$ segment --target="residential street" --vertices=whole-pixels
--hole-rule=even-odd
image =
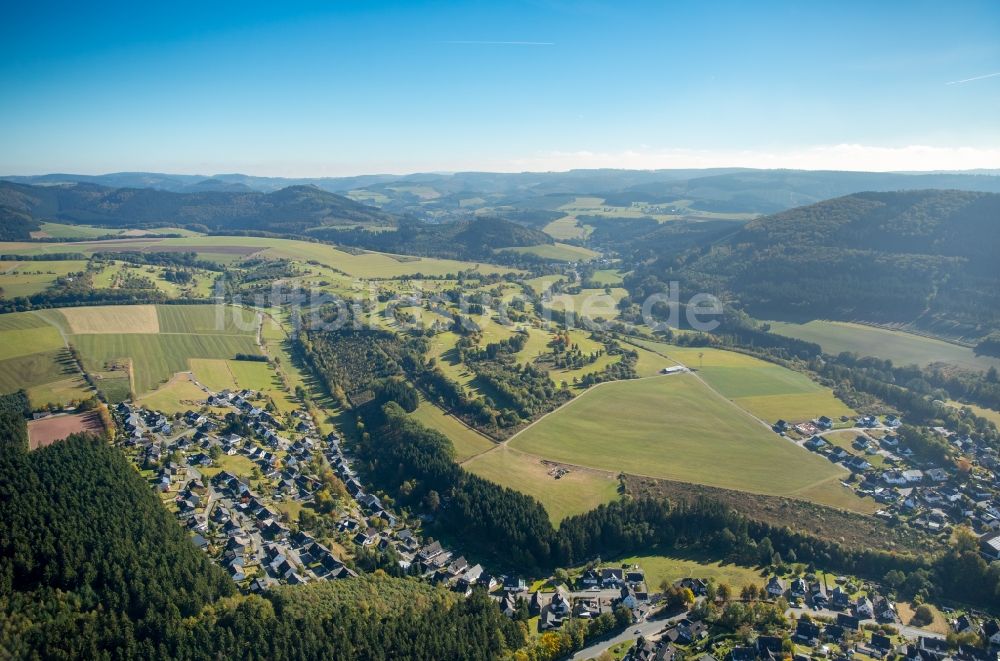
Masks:
[[[670,625],[688,616],[688,610],[668,619],[659,619],[644,621],[630,625],[626,630],[615,636],[592,644],[576,652],[569,658],[581,660],[598,657],[602,652],[619,643],[626,641],[634,641],[641,636],[648,637],[670,627]]]

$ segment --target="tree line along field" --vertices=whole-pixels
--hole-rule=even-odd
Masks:
[[[85,260],[28,260],[22,261],[0,261],[0,298],[9,299],[32,296],[43,292],[55,284],[57,280],[71,274],[85,271],[92,265],[93,286],[98,289],[110,289],[119,286],[122,278],[129,275],[148,279],[154,288],[170,296],[186,295],[207,298],[212,295],[212,288],[216,274],[209,271],[194,270],[195,284],[181,286],[167,280],[163,275],[168,269],[162,266],[137,266],[118,261],[101,262],[96,266]]]
[[[792,496],[843,507],[854,497],[839,482],[848,472],[776,435],[689,373],[635,380],[612,382],[596,386],[512,437],[509,447],[546,459],[593,468],[710,485],[765,494]]]
[[[28,242],[0,242],[0,254],[31,256],[72,252],[89,256],[96,252],[134,251],[145,252],[165,252],[194,251],[203,260],[229,265],[249,255],[289,259],[301,262],[314,261],[355,278],[368,279],[381,279],[414,275],[441,276],[471,269],[478,270],[484,274],[510,272],[510,269],[488,264],[442,259],[405,256],[359,250],[349,252],[324,244],[287,239],[229,236],[193,236],[177,238],[127,238],[89,241],[32,243]]]
[[[835,355],[844,352],[853,352],[863,356],[871,356],[891,360],[897,365],[902,366],[914,364],[924,366],[938,362],[948,363],[968,370],[985,370],[992,366],[1000,368],[1000,359],[988,356],[976,356],[972,349],[952,343],[899,330],[893,330],[847,322],[816,320],[803,324],[780,322],[768,322],[775,333],[819,344],[825,353]]]
[[[59,278],[68,274],[82,271],[86,269],[87,261],[81,260],[60,260],[58,261],[0,261],[0,290],[3,298],[25,297],[40,293],[50,286]]]
[[[814,419],[822,415],[835,419],[841,416],[853,416],[857,413],[834,396],[830,389],[822,387],[803,374],[741,353],[711,348],[683,347],[647,340],[634,340],[635,344],[669,358],[694,370],[715,390],[761,420],[772,423],[782,418],[791,423]]]
[[[455,460],[460,463],[494,448],[496,444],[490,439],[465,424],[453,416],[449,415],[438,406],[421,397],[418,408],[410,414],[413,418],[429,428],[439,431],[450,439],[455,449]]]

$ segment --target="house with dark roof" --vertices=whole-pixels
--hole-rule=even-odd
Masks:
[[[805,643],[812,644],[820,639],[822,632],[821,627],[815,622],[802,618],[797,621],[794,639]]]

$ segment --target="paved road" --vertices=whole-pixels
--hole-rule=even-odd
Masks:
[[[639,622],[631,625],[618,635],[592,644],[576,652],[569,658],[582,660],[596,657],[609,648],[619,643],[627,641],[634,641],[641,636],[648,637],[661,631],[680,619],[686,618],[689,612],[686,611],[667,619],[658,619]]]

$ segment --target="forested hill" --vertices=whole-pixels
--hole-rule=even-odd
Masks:
[[[92,437],[78,436],[28,453],[21,406],[15,399],[0,398],[0,593],[0,658],[133,659],[456,659],[495,659],[524,643],[520,630],[480,591],[468,599],[417,581],[375,576],[275,589],[262,596],[239,596],[227,575],[196,547],[120,451]]]
[[[640,296],[660,283],[679,278],[690,288],[721,292],[759,318],[830,318],[909,323],[976,338],[1000,327],[1000,274],[995,257],[1000,249],[1000,194],[945,190],[855,193],[751,221],[727,236],[682,253],[664,257],[637,273],[632,281]]]
[[[415,221],[403,221],[396,231],[338,230],[334,228],[323,228],[310,233],[315,237],[341,244],[394,253],[461,259],[488,259],[495,249],[520,246],[528,246],[554,243],[553,238],[543,232],[496,217],[481,217],[476,219],[431,225]]]
[[[236,229],[270,231],[280,233],[300,233],[310,228],[326,225],[355,226],[393,226],[396,221],[395,217],[336,194],[311,186],[292,186],[269,193],[213,190],[198,192],[179,193],[147,188],[110,188],[88,183],[36,186],[0,181],[0,210],[5,214],[17,213],[38,220],[130,227],[156,224],[183,225],[202,225],[211,230]]]

